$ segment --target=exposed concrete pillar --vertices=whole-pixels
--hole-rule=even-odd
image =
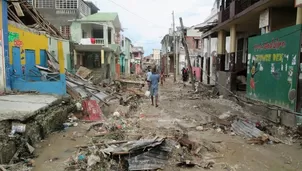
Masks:
[[[111,44],[115,44],[115,32],[114,28],[111,28]]]
[[[236,46],[236,38],[237,40],[236,33],[236,25],[232,25],[230,31],[230,59],[229,68],[230,72],[234,72],[236,68],[235,67],[235,62]]]
[[[220,30],[218,33],[218,39],[217,44],[218,42],[217,49],[218,52],[217,53],[216,66],[216,70],[219,71],[225,71],[225,57],[226,53],[225,55],[226,38],[226,34],[224,30]]]
[[[166,52],[165,57],[165,72],[167,76],[169,73],[168,65],[169,59],[168,55],[169,57],[168,52]]]
[[[180,75],[179,66],[179,57],[180,51],[179,40],[177,36],[176,47],[176,74],[179,75]]]
[[[105,46],[108,46],[108,37],[109,39],[108,34],[108,29],[107,25],[103,25],[103,32],[104,42]]]
[[[302,7],[297,7],[297,11],[296,22],[297,25],[302,24]]]
[[[77,51],[75,50],[73,50],[73,56],[74,62],[74,66],[71,67],[75,68],[73,67],[78,66],[77,55]]]
[[[210,62],[210,64],[207,62],[206,63],[207,66],[208,64],[210,65],[205,68],[207,68],[206,74],[207,72],[207,78],[206,76],[207,80],[207,84],[210,84],[211,82],[211,72],[212,68],[211,63],[211,37],[209,34],[208,39],[208,43],[207,47],[208,57],[206,57],[210,59],[208,59]]]

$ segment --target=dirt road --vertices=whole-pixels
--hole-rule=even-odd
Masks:
[[[240,136],[233,135],[229,132],[225,132],[218,128],[214,128],[207,124],[213,121],[215,117],[227,112],[235,115],[246,116],[252,119],[251,114],[232,102],[224,99],[209,99],[202,96],[195,97],[190,92],[190,87],[185,87],[181,84],[173,84],[169,78],[163,87],[160,87],[160,102],[158,108],[151,106],[149,99],[144,99],[140,106],[134,111],[132,111],[127,119],[131,121],[132,125],[127,127],[127,134],[122,138],[129,139],[135,135],[150,136],[156,135],[173,136],[179,130],[185,131],[191,141],[196,142],[202,146],[201,155],[197,156],[189,155],[191,161],[197,162],[214,161],[213,171],[246,171],[250,170],[269,171],[295,171],[302,170],[300,164],[302,156],[300,145],[270,144],[258,145],[248,144],[246,139]],[[89,143],[91,136],[85,135],[86,125],[81,123],[78,127],[68,129],[64,132],[51,134],[37,149],[39,156],[36,160],[34,171],[64,171],[64,163],[76,150],[74,146]],[[171,157],[164,170],[171,171],[181,171],[185,170],[198,171],[204,169],[199,167],[190,168],[181,168],[174,166],[182,154],[174,153]]]

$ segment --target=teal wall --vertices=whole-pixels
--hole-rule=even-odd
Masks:
[[[71,40],[77,43],[79,43],[81,40],[82,36],[82,32],[81,23],[77,22],[72,22],[70,29],[71,36]]]
[[[125,72],[125,55],[124,54],[120,54],[120,61],[119,59],[120,67],[120,72],[124,74]]]
[[[126,38],[125,41],[125,72],[126,74],[130,74],[130,65],[131,53],[130,55],[131,51],[131,42],[130,40]]]

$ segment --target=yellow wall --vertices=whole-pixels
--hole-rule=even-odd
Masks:
[[[63,45],[62,41],[58,40],[57,46],[58,50],[58,59],[60,71],[61,74],[65,73],[64,57]]]
[[[21,58],[23,57],[24,59],[21,60],[21,64],[23,65],[26,63],[25,59],[25,51],[26,49],[35,50],[36,64],[40,64],[40,50],[48,50],[48,37],[47,39],[46,35],[41,35],[24,30],[13,25],[9,24],[8,27],[8,31],[11,33],[15,33],[19,34],[19,40],[22,41],[22,46],[20,47],[21,53]],[[9,54],[10,64],[14,63],[13,62],[12,57],[12,47],[14,46],[14,42],[13,41],[11,42],[10,40],[9,45]],[[22,53],[22,50],[24,50],[24,53]]]

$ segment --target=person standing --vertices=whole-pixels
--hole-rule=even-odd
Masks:
[[[148,68],[148,71],[146,75],[146,80],[148,85],[148,89],[150,92],[150,88],[151,82],[150,78],[152,74],[152,73],[150,68]]]
[[[181,71],[182,71],[182,79],[184,83],[185,81],[185,71],[186,73],[185,69],[186,70],[184,66]]]
[[[150,78],[151,82],[150,90],[151,98],[152,106],[154,106],[154,96],[155,98],[155,106],[158,107],[158,84],[160,80],[160,75],[156,73],[156,68],[153,68],[152,70],[152,74]]]

